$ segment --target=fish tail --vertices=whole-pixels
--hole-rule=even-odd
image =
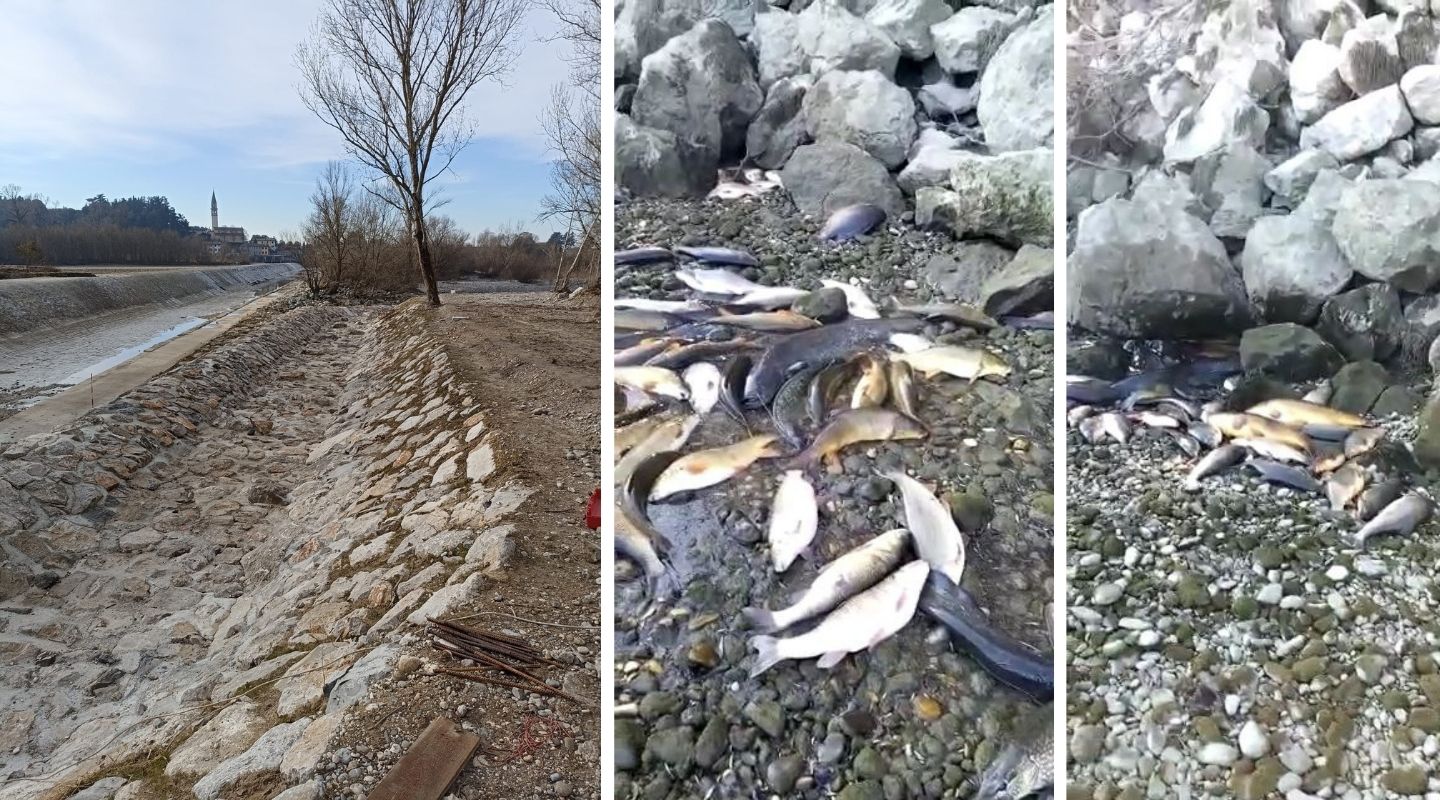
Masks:
[[[649,581],[651,600],[652,604],[660,604],[678,596],[682,588],[678,573],[670,565],[666,564],[661,571],[650,576]]]
[[[759,607],[747,607],[742,610],[742,615],[753,628],[763,633],[769,633],[778,629],[774,612]]]
[[[756,677],[782,661],[784,657],[779,651],[780,640],[776,637],[767,635],[754,636],[750,641],[751,646],[756,649],[756,656],[750,670],[750,677]]]

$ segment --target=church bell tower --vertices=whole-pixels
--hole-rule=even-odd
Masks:
[[[218,208],[218,204],[215,193],[212,190],[211,209],[211,213],[212,231],[219,228]]]

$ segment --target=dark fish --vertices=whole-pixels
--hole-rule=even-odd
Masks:
[[[966,590],[955,584],[940,572],[930,572],[917,607],[951,630],[960,648],[965,650],[988,672],[998,680],[1039,702],[1049,701],[1053,696],[1053,669],[1051,656],[1037,651],[995,627]]]
[[[749,426],[745,419],[743,410],[745,401],[744,396],[745,385],[752,366],[752,359],[746,354],[737,354],[729,360],[722,372],[722,379],[719,404],[726,413],[749,432]]]
[[[675,247],[675,253],[704,263],[743,267],[759,266],[760,262],[752,255],[746,252],[734,249],[721,247],[703,246],[699,247]]]
[[[839,209],[829,217],[818,235],[821,240],[830,241],[845,241],[868,233],[884,222],[887,213],[877,206],[869,204],[856,204]]]
[[[674,260],[674,256],[669,250],[660,247],[649,246],[614,252],[614,262],[617,267],[629,267],[668,262]]]
[[[1302,433],[1314,439],[1331,442],[1343,442],[1353,429],[1346,427],[1333,425],[1315,424],[1306,424],[1301,427]]]
[[[859,365],[858,359],[852,359],[822,368],[810,384],[807,399],[808,418],[814,425],[821,425],[827,420],[832,398],[836,396],[840,387],[854,375]]]
[[[1187,430],[1190,436],[1203,445],[1213,448],[1219,446],[1222,441],[1222,437],[1218,430],[1207,423],[1201,422],[1197,422],[1190,425]]]
[[[631,523],[655,543],[658,552],[663,555],[669,551],[669,543],[665,536],[658,531],[648,517],[648,507],[651,490],[660,475],[681,456],[680,451],[661,451],[640,461],[625,478],[620,495],[621,511],[627,515]]]
[[[1110,405],[1121,399],[1124,395],[1117,391],[1111,382],[1089,377],[1066,378],[1066,396],[1068,400],[1075,403],[1095,406],[1100,405]]]
[[[1312,477],[1304,470],[1274,461],[1263,459],[1255,459],[1248,462],[1249,466],[1257,472],[1265,481],[1287,486],[1307,492],[1320,493],[1323,489],[1322,485]]]
[[[809,368],[796,373],[786,380],[776,395],[770,409],[770,414],[776,430],[784,441],[795,450],[803,449],[805,442],[804,422],[807,416],[807,396],[811,385],[822,368]]]
[[[653,356],[644,363],[650,366],[658,366],[679,370],[699,361],[714,359],[744,350],[756,349],[760,346],[748,339],[736,339],[728,341],[703,341],[664,351]]]
[[[1053,797],[1054,769],[1053,704],[1048,703],[1031,711],[1017,727],[1010,741],[987,765],[981,776],[974,800],[1020,800],[1024,798],[1038,798]]]
[[[888,363],[890,390],[892,402],[896,409],[910,417],[918,419],[918,392],[911,367],[905,362],[892,360]]]
[[[1363,492],[1356,503],[1356,517],[1363,522],[1367,522],[1372,519],[1382,510],[1400,497],[1405,488],[1405,483],[1397,478],[1392,478],[1371,486]]]
[[[789,335],[771,347],[762,355],[749,376],[746,388],[746,400],[758,405],[768,405],[788,375],[798,369],[834,363],[858,351],[883,344],[893,332],[918,332],[926,323],[917,319],[850,319],[843,322]]]

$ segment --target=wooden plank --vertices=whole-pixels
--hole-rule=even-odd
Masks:
[[[369,800],[439,800],[446,795],[480,744],[480,736],[464,730],[445,717],[436,717],[396,764],[368,796]]]

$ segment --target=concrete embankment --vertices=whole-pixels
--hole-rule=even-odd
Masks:
[[[300,274],[298,265],[287,263],[216,267],[177,267],[116,274],[100,274],[93,277],[40,278],[0,281],[0,339],[18,336],[37,329],[60,327],[82,320],[92,320],[98,315],[150,305],[163,305],[203,296],[243,290],[266,291]]]

